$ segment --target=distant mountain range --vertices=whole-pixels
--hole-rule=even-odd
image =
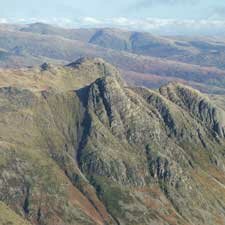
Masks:
[[[91,57],[100,57],[116,66],[121,70],[123,78],[131,85],[140,85],[148,87],[155,88],[174,80],[190,85],[202,91],[209,93],[224,94],[225,80],[225,50],[225,39],[221,38],[207,37],[171,37],[155,36],[148,33],[133,32],[107,28],[103,29],[67,29],[39,23],[21,26],[9,25],[0,25],[0,66],[4,68],[36,66],[42,64],[44,61],[59,64],[66,64],[80,57],[88,56]]]

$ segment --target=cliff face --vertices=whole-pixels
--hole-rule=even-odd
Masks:
[[[118,224],[122,225],[151,224],[163,225],[172,224],[187,224],[206,225],[225,224],[225,160],[224,156],[225,142],[225,112],[219,104],[215,104],[205,95],[178,83],[171,83],[155,91],[144,88],[132,88],[125,85],[116,69],[100,59],[83,59],[62,68],[48,66],[45,71],[38,68],[34,71],[16,71],[12,72],[13,80],[5,77],[1,81],[0,98],[0,200],[19,216],[33,224],[61,225],[74,224]],[[0,215],[5,211],[0,210]]]

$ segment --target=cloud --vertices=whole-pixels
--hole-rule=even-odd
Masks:
[[[5,18],[0,18],[0,24],[4,23],[8,23],[8,20]]]
[[[136,19],[132,19],[125,17],[120,17],[106,18],[102,19],[91,17],[83,17],[75,19],[63,18],[31,18],[27,19],[23,18],[17,19],[0,19],[0,23],[4,23],[6,22],[13,23],[26,24],[31,23],[40,22],[67,27],[74,28],[80,28],[93,27],[97,28],[106,27],[119,28],[128,30],[149,32],[162,35],[214,35],[225,34],[225,20],[221,19],[211,19],[203,20],[205,19],[197,20],[186,20],[168,19],[152,18]]]
[[[80,21],[83,25],[98,25],[102,24],[102,21],[93,17],[83,17],[85,18],[81,18]]]
[[[188,5],[196,4],[200,1],[198,0],[141,0],[137,2],[129,7],[129,9],[140,10],[140,9],[149,8],[158,5],[185,5],[190,4]]]
[[[152,18],[136,19],[132,19],[125,17],[119,17],[103,19],[102,20],[88,17],[81,19],[82,22],[77,21],[74,25],[78,27],[110,27],[136,31],[142,31],[154,33],[164,35],[210,35],[225,34],[225,20],[216,19],[214,20],[210,19],[204,20],[205,19],[197,20],[191,20],[193,19],[186,20],[168,19]]]
[[[155,18],[135,19],[131,19],[124,17],[118,18],[113,18],[106,21],[102,21],[102,26],[106,25],[112,27],[125,29],[139,31],[143,31],[165,35],[210,35],[225,34],[225,20],[203,20],[205,19],[197,20],[189,20],[165,19]]]
[[[18,24],[29,24],[39,22],[49,24],[57,25],[61,26],[70,27],[74,26],[74,21],[69,18],[61,17],[53,17],[49,18],[45,17],[40,18],[36,17],[24,18],[20,17],[22,18],[13,18],[1,19],[0,17],[0,23]]]
[[[102,25],[106,24],[110,24],[111,26],[116,27],[124,28],[132,30],[138,30],[154,32],[156,31],[158,32],[162,32],[164,31],[168,33],[174,33],[184,31],[182,32],[189,31],[202,31],[204,30],[225,28],[225,21],[223,20],[188,20],[166,19],[155,18],[135,19],[131,19],[124,17],[118,17],[120,18],[115,18],[109,19],[106,21],[102,21]]]

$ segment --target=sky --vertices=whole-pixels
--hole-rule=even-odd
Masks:
[[[73,27],[115,27],[133,30],[140,30],[163,34],[225,34],[225,0],[78,0],[6,0],[0,0],[0,23],[24,23],[43,22],[62,26]]]

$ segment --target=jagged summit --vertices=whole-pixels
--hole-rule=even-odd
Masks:
[[[123,83],[120,73],[117,69],[117,68],[113,66],[101,58],[95,58],[97,57],[91,58],[93,57],[82,57],[73,62],[65,66],[73,69],[86,70],[90,71],[94,69],[92,68],[97,68],[99,71],[99,77],[103,77],[112,76],[117,79],[120,83]]]
[[[156,90],[138,87],[128,87],[124,85],[116,68],[99,58],[83,58],[78,60],[71,66],[57,66],[45,73],[36,68],[0,72],[0,203],[6,204],[22,218],[27,219],[33,225],[43,224],[50,225],[107,225],[146,225],[150,224],[165,225],[169,224],[180,225],[194,224],[203,225],[221,225],[225,219],[225,161],[224,157],[225,141],[224,129],[225,119],[225,111],[215,104],[206,96],[182,84],[171,83]]]
[[[160,93],[165,97],[179,106],[185,110],[188,110],[191,114],[193,116],[199,119],[201,122],[210,127],[216,132],[216,134],[222,137],[225,137],[225,112],[211,101],[209,99],[207,96],[192,88],[178,83],[174,84],[169,84],[160,88]]]
[[[9,70],[0,70],[0,87],[9,86],[16,86],[24,89],[28,89],[34,91],[41,91],[50,89],[54,89],[55,91],[60,92],[67,90],[75,90],[89,85],[97,79],[101,77],[111,76],[115,77],[118,81],[122,82],[120,72],[113,66],[103,60],[99,58],[81,58],[67,66],[56,65],[51,63],[43,63],[38,67],[33,67],[21,69]]]

